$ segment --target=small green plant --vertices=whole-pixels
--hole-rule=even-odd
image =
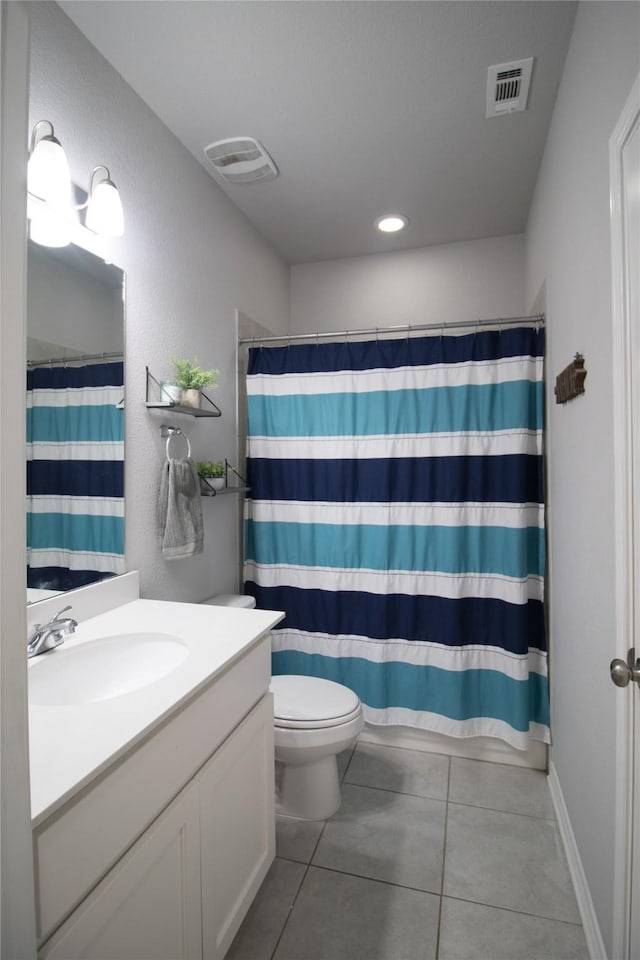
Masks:
[[[194,389],[201,390],[207,387],[216,388],[218,371],[217,369],[205,370],[201,367],[197,359],[191,360],[171,359],[176,371],[176,382],[179,387],[184,390]]]
[[[199,476],[205,478],[219,478],[224,477],[225,473],[224,465],[221,461],[215,462],[202,461],[197,463],[197,471]]]

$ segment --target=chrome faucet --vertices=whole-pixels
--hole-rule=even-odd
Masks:
[[[73,633],[78,625],[77,621],[71,618],[59,619],[62,614],[71,609],[71,604],[62,609],[45,625],[35,624],[32,635],[28,638],[27,645],[28,658],[29,658],[54,648],[64,642],[65,638]]]

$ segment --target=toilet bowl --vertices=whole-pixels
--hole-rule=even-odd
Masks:
[[[364,726],[362,705],[357,695],[347,687],[325,679],[296,675],[272,676],[270,689],[274,697],[274,729],[277,795],[276,799],[278,812],[287,816],[308,820],[326,819],[336,812],[342,802],[336,755],[352,745]],[[254,597],[225,594],[203,602],[212,605],[255,607]]]
[[[272,677],[270,688],[274,696],[274,730],[276,763],[280,765],[277,775],[277,806],[280,813],[288,816],[310,820],[326,819],[336,812],[342,802],[336,755],[352,745],[364,726],[361,702],[355,693],[343,685],[320,678],[296,675],[281,675]]]

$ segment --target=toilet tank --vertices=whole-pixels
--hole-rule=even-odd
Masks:
[[[256,603],[255,598],[251,596],[240,595],[236,594],[219,594],[202,602],[205,605],[214,605],[235,607],[248,608],[256,608]]]

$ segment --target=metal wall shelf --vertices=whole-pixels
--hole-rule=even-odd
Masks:
[[[209,406],[198,408],[182,405],[167,397],[163,390],[162,386],[146,366],[146,395],[145,406],[150,409],[169,409],[174,412],[191,416],[205,418],[219,417],[223,414],[219,407],[202,391],[202,397]],[[150,380],[152,384],[151,391],[157,393],[157,398],[150,398]]]
[[[221,494],[240,493],[247,493],[250,489],[244,477],[242,477],[232,464],[225,458],[224,465],[224,486],[218,489],[214,488],[207,478],[200,476],[201,497],[214,497]],[[230,471],[241,483],[238,485],[229,485],[229,475]]]
[[[200,478],[202,482],[201,485],[201,496],[211,498],[220,495],[235,493],[246,493],[251,489],[247,486],[227,486],[216,490],[210,486],[209,489],[205,489],[205,485],[207,486],[205,478]]]

